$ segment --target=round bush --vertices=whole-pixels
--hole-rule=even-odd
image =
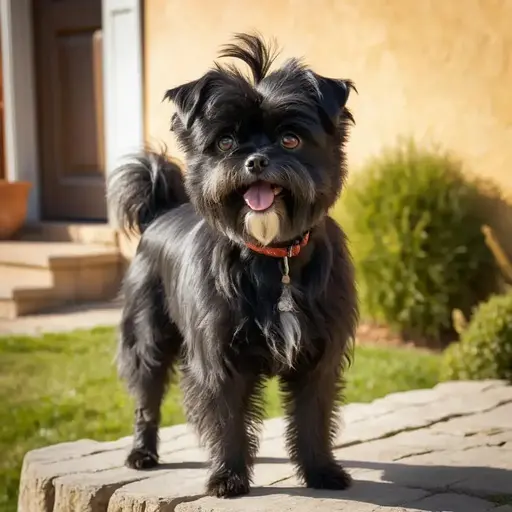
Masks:
[[[441,379],[446,380],[459,380],[504,379],[512,381],[512,292],[505,295],[497,295],[478,306],[466,329],[462,334],[459,342],[452,345],[445,350],[441,371]]]
[[[412,142],[406,142],[374,159],[361,172],[355,173],[334,215],[346,229],[351,243],[358,279],[362,313],[373,320],[387,324],[403,334],[414,338],[439,340],[443,334],[451,333],[451,313],[454,308],[460,309],[465,313],[495,290],[496,267],[492,253],[487,247],[481,229],[485,220],[479,207],[481,190],[464,176],[458,163],[442,153],[418,149]]]

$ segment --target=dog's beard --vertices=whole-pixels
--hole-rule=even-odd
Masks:
[[[243,166],[243,159],[234,156],[232,162],[225,157],[219,162],[217,158],[211,157],[193,161],[187,172],[187,191],[195,207],[208,222],[218,230],[238,243],[255,242],[264,246],[274,243],[288,242],[300,236],[319,220],[329,205],[324,205],[322,192],[317,196],[318,186],[331,190],[331,181],[328,175],[325,184],[321,182],[321,162],[316,166],[310,163],[308,167],[296,157],[292,159],[289,155],[277,155],[273,164],[257,177],[252,176]],[[258,177],[260,181],[269,183],[276,192],[273,204],[266,210],[255,210],[245,203],[243,197],[249,187],[258,182]],[[315,182],[311,173],[312,168],[319,177],[319,183]],[[319,199],[318,207],[315,206]]]
[[[267,246],[279,236],[281,228],[281,219],[276,208],[274,207],[266,211],[262,212],[248,211],[245,215],[244,221],[246,231],[263,246]]]

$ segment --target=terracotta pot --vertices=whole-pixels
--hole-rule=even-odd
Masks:
[[[27,212],[28,198],[31,186],[31,182],[11,182],[0,179],[0,240],[7,240],[13,237],[25,223]]]

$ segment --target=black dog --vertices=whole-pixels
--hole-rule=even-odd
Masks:
[[[126,464],[137,469],[156,466],[160,408],[172,366],[180,362],[185,405],[189,422],[195,426],[211,455],[211,471],[207,492],[220,497],[248,493],[263,415],[262,388],[265,378],[278,375],[283,393],[288,424],[286,439],[291,458],[307,487],[344,490],[351,479],[333,457],[332,444],[337,425],[337,402],[357,320],[357,306],[353,270],[343,231],[326,215],[340,193],[346,172],[343,148],[352,117],[345,105],[352,82],[321,77],[293,58],[271,73],[274,52],[256,36],[240,34],[234,44],[225,46],[220,56],[242,60],[251,69],[252,79],[246,78],[233,64],[217,65],[198,80],[169,90],[165,96],[177,106],[171,124],[186,156],[186,173],[162,155],[148,151],[115,171],[109,183],[109,197],[122,225],[144,233],[123,285],[125,298],[118,357],[120,372],[136,399],[134,445]]]

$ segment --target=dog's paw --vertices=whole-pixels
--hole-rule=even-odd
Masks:
[[[207,492],[209,495],[221,498],[228,498],[243,495],[248,493],[250,489],[250,485],[248,477],[240,474],[229,471],[222,471],[224,472],[215,473],[210,476],[207,486]]]
[[[158,465],[158,455],[142,448],[136,448],[131,451],[126,460],[125,465],[130,468],[139,470],[144,469],[149,469],[154,467]]]
[[[344,490],[350,487],[352,483],[352,479],[348,472],[347,472],[337,463],[333,462],[333,463],[323,467],[318,468],[312,471],[308,471],[305,476],[306,486],[312,488],[319,489],[340,490]]]

